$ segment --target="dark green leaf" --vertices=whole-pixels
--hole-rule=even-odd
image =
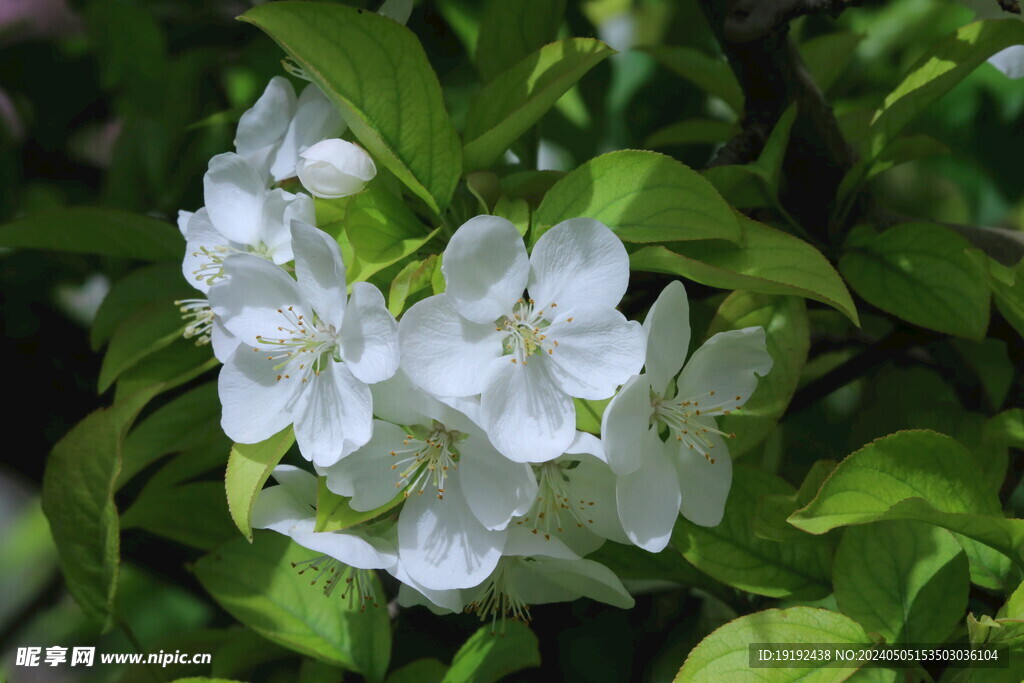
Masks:
[[[443,683],[461,683],[466,680],[476,683],[494,683],[515,672],[540,665],[540,656],[537,638],[528,627],[518,622],[507,621],[502,624],[500,633],[495,633],[491,626],[484,626],[477,630],[456,653],[449,670],[443,679]]]
[[[476,64],[484,83],[488,82],[546,44],[555,40],[565,13],[566,0],[491,0],[487,5],[480,24],[475,53]]]

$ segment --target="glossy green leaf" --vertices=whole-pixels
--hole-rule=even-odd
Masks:
[[[133,271],[113,284],[97,311],[90,329],[90,341],[93,349],[97,350],[108,340],[122,320],[151,302],[159,301],[168,302],[199,295],[182,279],[180,264],[168,263],[161,263],[144,267]]]
[[[915,325],[967,338],[980,339],[985,335],[989,317],[989,292],[979,270],[965,252],[970,246],[964,238],[943,226],[921,223],[895,225],[880,234],[872,234],[867,228],[854,231],[848,239],[839,267],[850,286],[868,302]]]
[[[792,495],[793,488],[779,477],[765,472],[739,465],[733,470],[733,481],[722,522],[717,527],[701,527],[681,517],[677,523],[671,542],[691,564],[716,579],[741,590],[771,597],[792,597],[798,599],[817,599],[831,593],[832,550],[829,546],[810,536],[806,540],[780,543],[759,538],[754,533],[754,520],[759,498],[772,495]]]
[[[145,405],[160,389],[156,385],[110,407],[91,413],[56,444],[48,459],[42,486],[42,503],[58,552],[59,562],[69,591],[88,616],[101,622],[105,631],[112,625],[114,598],[117,586],[120,556],[118,515],[113,496],[125,434],[132,422]]]
[[[230,514],[237,527],[248,540],[252,541],[251,515],[252,507],[257,496],[273,470],[294,442],[294,434],[290,426],[265,441],[257,444],[235,444],[231,450],[225,474],[225,487]]]
[[[790,523],[810,533],[821,534],[837,527],[867,523],[885,519],[912,519],[941,526],[965,537],[960,539],[972,563],[972,580],[988,587],[999,587],[1007,567],[999,564],[983,543],[1024,567],[1024,520],[1003,518],[998,497],[987,485],[966,448],[950,437],[927,430],[911,430],[896,433],[870,443],[842,461],[809,504],[794,513],[789,519]]]
[[[494,683],[515,672],[540,665],[539,642],[529,627],[518,622],[504,621],[497,634],[490,624],[477,630],[455,654],[450,668],[442,683],[461,683],[468,680],[477,683]]]
[[[440,86],[420,43],[411,31],[394,21],[371,12],[335,4],[300,2],[274,2],[254,7],[240,18],[263,29],[292,57],[339,108],[347,124],[365,149],[438,213],[447,205],[461,174],[461,149],[456,131],[444,107]]]
[[[644,147],[657,148],[693,144],[716,144],[725,142],[740,132],[740,128],[737,124],[714,119],[694,118],[667,125],[651,134],[644,143]]]
[[[379,185],[356,196],[348,205],[342,226],[352,257],[346,259],[346,278],[349,283],[366,280],[374,274],[413,253],[425,244],[437,234],[437,230],[429,231],[401,199]]]
[[[742,236],[739,245],[717,240],[672,245],[672,249],[662,246],[645,247],[632,254],[630,260],[632,269],[679,275],[709,286],[725,289],[746,290],[763,294],[795,295],[823,302],[837,309],[855,323],[859,323],[853,302],[842,280],[822,254],[809,244],[788,234],[739,215]]]
[[[728,681],[749,679],[751,672],[748,646],[753,643],[779,644],[788,643],[829,643],[837,645],[871,645],[870,641],[857,623],[845,616],[828,610],[808,607],[794,607],[785,610],[771,609],[740,617],[715,630],[691,651],[675,679],[676,683],[687,683],[691,681]],[[762,679],[776,683],[799,681],[820,683],[845,681],[851,674],[851,669],[810,666],[806,668],[775,668],[758,670]]]
[[[139,528],[189,546],[205,550],[210,550],[230,539],[236,530],[229,515],[222,484],[216,481],[200,481],[165,487],[148,486],[122,515],[121,524],[124,529]]]
[[[728,62],[724,58],[713,57],[693,48],[682,46],[667,46],[648,47],[644,50],[652,55],[658,62],[679,76],[692,82],[703,91],[720,98],[737,114],[743,111],[743,95],[742,90]]]
[[[114,209],[87,207],[74,207],[41,211],[0,226],[0,247],[36,249],[92,254],[150,261],[180,261],[184,252],[184,241],[175,225],[148,217]]]
[[[719,332],[757,326],[764,328],[766,334],[767,350],[773,361],[773,368],[766,376],[758,380],[757,388],[740,411],[717,419],[720,430],[737,435],[726,443],[733,458],[748,451],[765,438],[786,410],[798,384],[810,347],[809,325],[804,301],[800,298],[772,296],[736,291],[726,299],[718,309],[708,331],[708,337]]]
[[[626,242],[655,242],[716,239],[738,241],[741,233],[734,213],[709,183],[692,170],[670,157],[647,151],[626,150],[604,154],[589,161],[560,179],[547,193],[534,215],[530,241],[535,242],[546,229],[569,218],[587,217],[602,221]]]
[[[532,126],[587,72],[615,52],[601,41],[585,38],[570,38],[544,46],[492,80],[470,101],[464,133],[465,142],[463,150],[465,170],[488,168],[498,161],[509,146]]]
[[[884,103],[875,114],[870,133],[870,158],[877,158],[905,127],[929,106],[959,83],[995,53],[1013,45],[1024,44],[1024,23],[1012,18],[981,21],[964,26],[937,42],[922,56],[901,82],[885,99]]]
[[[369,605],[361,612],[358,600],[351,605],[337,593],[325,597],[322,585],[311,585],[308,575],[302,576],[291,564],[309,560],[315,554],[275,532],[258,532],[252,544],[241,538],[236,538],[195,562],[194,572],[202,585],[224,609],[239,621],[267,639],[300,653],[361,674],[370,681],[383,681],[390,656],[391,634],[387,609],[382,605]]]
[[[186,344],[182,337],[185,325],[177,308],[170,301],[154,301],[123,320],[117,327],[112,336],[100,370],[98,382],[98,391],[103,394],[121,374],[147,356],[180,340],[180,344]]]
[[[963,617],[970,587],[968,561],[960,545],[949,531],[917,521],[884,521],[846,529],[836,553],[834,586],[836,600],[842,612],[857,621],[866,631],[879,633],[890,643],[943,643]]]
[[[555,40],[564,17],[566,4],[565,0],[491,0],[487,5],[480,22],[474,60],[484,82],[488,82],[546,44]]]
[[[409,297],[429,287],[434,271],[438,269],[439,257],[435,255],[431,255],[425,259],[408,263],[393,280],[388,297],[388,311],[397,318],[407,307],[407,302]]]

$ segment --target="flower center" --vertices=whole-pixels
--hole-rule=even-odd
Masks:
[[[174,302],[182,314],[182,319],[187,323],[182,335],[187,339],[195,338],[195,346],[202,346],[210,343],[214,316],[207,299],[187,299]]]
[[[337,332],[333,326],[325,324],[314,314],[312,322],[295,311],[293,306],[276,310],[284,322],[276,328],[281,337],[256,336],[256,341],[265,348],[253,348],[255,352],[268,353],[267,360],[279,362],[273,366],[278,373],[276,381],[291,379],[293,374],[304,383],[308,382],[309,374],[318,375],[330,360],[341,362],[337,337]]]
[[[573,497],[569,487],[571,470],[578,466],[578,461],[558,462],[553,461],[533,466],[538,482],[538,495],[533,505],[524,517],[515,523],[528,526],[534,534],[543,533],[545,539],[550,539],[552,530],[561,533],[568,524],[581,528],[593,523],[587,511],[595,502]]]
[[[469,613],[476,612],[482,621],[491,620],[492,626],[492,636],[496,631],[495,627],[500,617],[502,631],[505,631],[505,620],[509,615],[515,621],[526,623],[531,621],[529,607],[518,595],[511,582],[508,570],[511,562],[524,561],[520,557],[507,557],[499,560],[498,565],[475,598],[464,610]]]
[[[374,607],[378,607],[373,580],[373,570],[358,569],[347,565],[332,557],[326,555],[322,555],[312,559],[296,563],[291,563],[293,568],[300,568],[297,574],[301,575],[308,571],[312,571],[316,573],[310,584],[315,586],[321,578],[326,578],[323,588],[324,595],[329,597],[339,584],[344,584],[345,588],[341,596],[348,599],[350,610],[358,600],[360,612],[365,611],[367,603],[371,603]]]
[[[429,486],[436,489],[438,499],[443,499],[445,491],[445,482],[450,472],[458,469],[459,452],[454,446],[467,436],[456,430],[450,430],[437,421],[432,421],[430,428],[419,425],[413,426],[403,442],[404,449],[389,452],[397,460],[390,466],[392,470],[399,470],[399,479],[396,483],[396,488],[403,489],[406,498],[412,493],[422,494]]]
[[[520,299],[513,307],[511,316],[504,316],[496,321],[496,331],[509,333],[503,340],[504,355],[510,355],[512,363],[526,364],[531,356],[546,353],[551,356],[558,345],[557,340],[549,339],[543,331],[551,324],[544,317],[545,309],[535,309],[534,299]],[[547,308],[554,308],[558,305],[552,301]]]
[[[716,392],[712,390],[694,398],[682,400],[678,397],[670,400],[660,397],[652,397],[653,410],[652,419],[668,429],[675,439],[704,456],[713,465],[716,459],[710,454],[715,445],[709,434],[716,434],[725,438],[735,438],[735,433],[727,433],[717,429],[715,417],[729,414],[733,410],[738,410],[742,407],[734,404],[742,399],[737,395],[734,400],[722,401],[716,397]],[[733,404],[733,409],[726,409]]]
[[[197,281],[204,281],[211,286],[216,281],[225,277],[223,264],[225,259],[232,254],[247,253],[259,256],[269,261],[272,259],[269,247],[262,242],[247,249],[238,249],[229,245],[219,245],[214,247],[200,246],[198,251],[192,253],[194,257],[204,259],[192,273]]]

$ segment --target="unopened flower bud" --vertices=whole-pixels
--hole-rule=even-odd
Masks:
[[[297,174],[304,187],[315,197],[330,199],[345,197],[362,191],[366,183],[376,175],[376,167],[369,155],[357,145],[340,139],[335,138],[321,141],[313,145],[301,153],[297,166]]]

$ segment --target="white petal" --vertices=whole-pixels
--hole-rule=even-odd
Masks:
[[[372,438],[363,446],[332,465],[318,468],[318,472],[325,477],[328,489],[337,494],[351,498],[350,505],[354,510],[367,511],[375,509],[392,500],[399,492],[400,472],[391,468],[398,459],[409,455],[392,456],[391,453],[407,449],[405,430],[393,424],[379,420],[374,420]]]
[[[423,606],[436,614],[457,613],[463,611],[465,604],[464,591],[458,589],[446,590],[430,590],[418,583],[408,575],[400,561],[390,572],[401,582],[398,596],[399,604],[404,607]]]
[[[217,254],[222,248],[244,248],[244,246],[230,241],[216,229],[210,221],[207,210],[203,208],[191,215],[186,231],[186,248],[181,271],[190,285],[205,293],[210,291],[209,277],[216,276],[216,270],[210,267],[213,263],[213,254]],[[215,277],[214,282],[222,278]]]
[[[278,464],[270,475],[278,484],[285,487],[296,499],[301,501],[308,506],[315,509],[318,485],[316,476],[302,468],[284,464]]]
[[[537,481],[529,465],[510,461],[494,450],[482,433],[471,436],[459,446],[461,455],[458,468],[462,488],[469,507],[480,522],[489,529],[504,529],[512,518],[525,514],[537,496]]]
[[[290,82],[286,78],[278,76],[271,79],[263,93],[253,106],[242,115],[238,124],[236,137],[234,143],[238,154],[243,157],[254,167],[265,173],[269,172],[269,157],[286,133],[296,101],[295,93]]]
[[[530,262],[529,294],[540,307],[547,308],[553,301],[561,311],[573,310],[579,306],[613,308],[618,304],[626,290],[629,276],[628,255],[620,239],[599,221],[587,218],[575,218],[560,223],[541,236],[534,247]]]
[[[194,214],[195,213],[183,210],[178,210],[177,225],[183,237],[187,237],[187,227],[189,221]]]
[[[259,238],[268,259],[279,265],[293,260],[291,225],[292,220],[299,220],[311,224],[315,223],[315,206],[312,198],[304,194],[293,194],[278,188],[267,193],[263,209],[263,219]]]
[[[639,372],[643,366],[646,344],[646,337],[640,324],[626,319],[622,314],[612,308],[576,308],[576,316],[560,317],[547,328],[546,333],[549,343],[559,343],[544,360],[550,362],[552,376],[560,388],[569,395],[584,399],[599,400],[611,397],[617,387]]]
[[[210,333],[211,345],[215,356],[220,363],[225,363],[240,345],[241,341],[228,330],[219,316],[215,316],[212,323],[212,327]]]
[[[404,505],[398,524],[401,564],[413,579],[428,589],[443,590],[476,586],[486,579],[500,559],[506,536],[505,532],[487,530],[474,516],[466,503],[458,486],[457,477],[451,477],[447,483],[445,497],[441,500],[429,493],[411,496]]]
[[[251,511],[251,519],[252,527],[256,529],[270,529],[279,533],[290,536],[294,528],[301,522],[315,516],[315,511],[307,504],[299,500],[286,486],[272,486],[264,489],[259,493]]]
[[[544,363],[514,364],[503,358],[495,361],[497,368],[481,396],[482,417],[487,435],[501,454],[516,462],[544,462],[555,458],[564,453],[575,437],[575,409],[570,397],[556,387]]]
[[[385,0],[377,12],[381,15],[388,17],[402,25],[406,25],[413,9],[413,0]]]
[[[622,608],[630,608],[635,604],[633,599],[615,574],[605,566],[589,560],[569,560],[545,557],[536,557],[532,562],[521,561],[510,567],[510,574],[520,598],[529,604],[540,604],[573,600],[580,597],[586,597]]]
[[[380,539],[364,537],[357,533],[341,531],[329,532],[313,532],[315,521],[310,520],[293,530],[292,537],[295,542],[310,550],[330,556],[349,566],[361,569],[389,569],[397,563],[397,551],[388,543]]]
[[[651,421],[652,412],[650,388],[646,375],[638,375],[627,381],[607,406],[602,417],[601,433],[606,459],[613,471],[621,475],[635,471],[642,464],[644,453],[639,445],[647,443],[647,433],[652,430]]]
[[[345,269],[338,244],[331,236],[309,224],[296,220],[290,226],[298,287],[304,302],[315,311],[326,324],[341,328],[346,311],[346,292]]]
[[[599,438],[592,434],[578,430],[574,439],[565,452],[567,455],[584,454],[593,456],[603,462],[607,462],[604,447]]]
[[[291,409],[297,386],[292,383],[280,383],[276,381],[275,361],[268,361],[263,353],[254,353],[247,346],[240,346],[221,370],[218,381],[218,391],[223,410],[221,424],[226,436],[239,443],[253,444],[266,440],[292,423]]]
[[[302,389],[300,403],[295,410],[295,434],[300,451],[306,459],[321,467],[330,466],[368,442],[372,433],[372,399],[367,385],[355,378],[343,363],[329,362],[319,375],[312,375]]]
[[[565,473],[569,480],[567,484],[574,505],[580,501],[579,505],[583,508],[577,515],[588,530],[603,538],[622,543],[629,542],[620,522],[616,502],[616,476],[605,464],[595,458],[583,455],[572,458],[579,461],[579,465]]]
[[[1008,77],[1012,79],[1019,79],[1024,78],[1024,45],[1014,45],[1003,50],[990,57],[988,61],[1000,71]]]
[[[758,376],[764,376],[771,370],[773,363],[766,349],[765,333],[763,327],[751,327],[716,334],[695,351],[679,376],[677,396],[679,400],[697,401],[693,407],[711,415],[734,410],[746,402],[756,387]]]
[[[227,258],[224,263],[226,279],[217,281],[209,292],[210,305],[215,314],[220,317],[229,331],[240,339],[241,343],[251,347],[257,344],[257,336],[274,337],[281,333],[276,330],[285,323],[285,317],[278,310],[285,310],[292,305],[294,313],[310,317],[301,305],[299,291],[295,281],[280,268],[261,258],[246,254],[237,254]]]
[[[662,447],[661,452],[646,452],[641,467],[633,473],[619,477],[616,487],[617,505],[622,526],[630,540],[638,546],[652,552],[659,552],[666,547],[680,509],[681,497],[678,476]],[[652,446],[648,443],[644,450],[653,451]],[[654,434],[647,439],[658,439]]]
[[[715,460],[714,464],[695,451],[687,448],[679,447],[670,457],[677,471],[682,492],[681,513],[688,519],[696,524],[704,526],[715,526],[721,521],[732,480],[732,463],[725,441],[716,434],[710,432],[705,434],[714,444],[709,453]]]
[[[672,281],[661,293],[650,309],[643,326],[647,336],[647,347],[645,369],[648,379],[657,394],[664,396],[671,380],[678,374],[685,362],[690,340],[689,307],[685,289],[681,281]]]
[[[262,180],[254,168],[239,155],[232,153],[225,153],[213,157],[209,164],[209,169],[204,178],[204,192],[207,210],[211,221],[218,231],[232,241],[248,245],[255,245],[260,242],[263,222],[263,207],[267,192]]]
[[[326,138],[335,137],[343,132],[344,124],[338,111],[316,85],[311,83],[305,87],[297,101],[295,113],[283,138],[272,159],[271,174],[277,182],[295,176],[297,161],[301,152],[315,143]]]
[[[340,331],[342,355],[349,370],[360,380],[372,384],[389,378],[396,373],[399,363],[398,324],[387,309],[384,298],[374,285],[364,282],[357,282],[352,284],[352,292],[348,304],[345,321]]]
[[[519,556],[527,557],[542,556],[573,560],[581,556],[575,552],[558,537],[553,535],[546,537],[542,534],[534,533],[528,526],[514,526],[509,529],[508,536],[503,553],[504,557]]]
[[[524,296],[529,269],[529,259],[521,236],[512,223],[500,217],[483,215],[470,219],[455,232],[443,254],[442,269],[447,285],[445,290],[456,310],[465,317],[477,323],[493,323],[501,317],[511,314],[513,304]]]
[[[373,399],[374,413],[383,420],[402,425],[428,424],[431,419],[436,419],[444,424],[449,423],[439,416],[446,411],[451,412],[446,406],[414,384],[401,367],[390,379],[371,385]]]
[[[331,199],[350,196],[362,192],[367,182],[375,177],[377,170],[371,157],[359,146],[347,141],[335,138],[320,141],[300,153],[296,171],[303,186],[315,197]]]
[[[415,304],[403,315],[399,328],[400,347],[403,368],[413,382],[427,391],[439,396],[467,396],[479,394],[486,385],[492,361],[502,355],[502,334],[491,324],[480,324],[469,321],[457,313],[446,293],[427,298]]]

